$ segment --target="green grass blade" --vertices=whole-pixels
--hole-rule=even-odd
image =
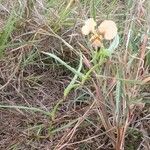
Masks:
[[[82,79],[82,86],[84,84],[86,80],[90,77],[91,73],[100,65],[98,64],[97,64],[94,66],[89,70],[88,71]]]
[[[10,105],[0,105],[0,108],[6,108],[15,109],[19,109],[28,110],[36,112],[41,112],[41,113],[46,115],[49,116],[52,114],[49,112],[47,112],[38,108],[33,107],[19,106],[14,105],[16,106]]]
[[[69,122],[69,123],[59,128],[55,129],[54,129],[50,132],[53,134],[57,132],[61,131],[72,126],[72,125],[78,121],[78,119],[76,119]]]
[[[119,112],[119,107],[120,109],[119,105],[120,107],[121,94],[121,80],[119,80],[117,81],[116,90],[116,112],[118,115]]]
[[[1,34],[0,35],[0,48],[1,46],[0,51],[0,58],[3,56],[4,52],[4,47],[3,46],[7,43],[8,39],[10,36],[15,27],[15,23],[17,20],[15,16],[14,17],[14,13],[11,13],[10,17],[9,18],[6,23],[6,25],[5,25],[3,30]]]
[[[55,59],[56,60],[61,64],[63,65],[68,69],[75,74],[76,74],[80,77],[81,77],[84,75],[80,72],[79,72],[75,69],[70,66],[65,62],[58,57],[54,54],[47,52],[42,51],[43,54],[50,56],[50,57]]]
[[[96,11],[95,4],[95,0],[91,0],[90,5],[90,12],[91,10],[90,14],[91,12],[91,17],[95,19],[93,20],[96,20]]]
[[[51,117],[53,121],[55,119],[55,115],[57,111],[57,109],[61,103],[62,103],[64,99],[59,100],[58,102],[54,107],[51,113]]]
[[[122,89],[122,81],[121,80],[117,80],[116,89],[116,95],[115,99],[116,103],[116,111],[115,109],[116,113],[115,111],[116,115],[116,120],[119,124],[119,121],[120,109],[121,103]],[[118,71],[117,76],[119,79],[120,77],[120,75]]]
[[[74,83],[76,82],[76,81],[78,77],[78,74],[75,74],[73,78],[70,83],[64,91],[64,98],[68,95],[72,88],[76,87],[77,86],[79,85]],[[83,65],[82,58],[82,53],[80,53],[80,59],[79,66],[77,72],[80,73]]]

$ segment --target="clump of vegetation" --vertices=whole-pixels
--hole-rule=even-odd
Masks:
[[[150,148],[148,135],[149,131],[149,107],[150,91],[149,46],[150,42],[149,13],[147,6],[149,2],[140,0],[134,1],[130,0],[124,1],[115,0],[111,1],[107,0],[46,0],[13,0],[10,4],[8,0],[0,0],[0,26],[0,120],[0,149],[12,149],[16,150],[23,149],[41,149],[45,150],[82,149],[92,150],[97,149],[113,149],[117,150],[130,149],[146,149]]]
[[[128,136],[126,137],[129,138],[125,140],[127,141],[125,144],[126,147],[124,148],[128,150],[133,150],[138,148],[142,140],[142,133],[138,131],[133,129],[129,129],[127,132]]]

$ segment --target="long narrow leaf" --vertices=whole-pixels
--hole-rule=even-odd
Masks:
[[[120,120],[119,122],[120,119],[119,118],[120,112],[121,114],[120,110],[121,106],[121,102],[122,90],[121,91],[122,87],[122,81],[121,80],[117,80],[116,91],[116,95],[115,99],[116,103],[116,113],[115,111],[116,115],[116,120],[119,124]],[[118,70],[117,77],[120,78],[120,76],[121,76],[119,71]]]
[[[50,116],[52,114],[49,112],[47,112],[38,108],[33,107],[19,106],[14,105],[16,106],[10,105],[0,105],[0,108],[6,108],[19,109],[28,110],[36,112],[40,112],[46,115]]]
[[[79,72],[75,69],[70,66],[65,62],[58,57],[54,54],[47,52],[42,51],[42,53],[51,57],[58,61],[59,63],[63,65],[68,69],[75,74],[76,74],[80,77],[84,76],[83,75],[83,74]]]
[[[4,53],[4,47],[3,46],[7,43],[8,39],[10,36],[15,27],[15,25],[14,25],[17,19],[14,17],[14,13],[12,13],[9,18],[5,25],[3,30],[0,36],[0,46],[3,48],[0,48],[0,57],[2,57]]]
[[[116,90],[116,112],[118,115],[120,106],[121,94],[121,81],[119,80],[117,81]]]
[[[75,83],[78,77],[78,74],[75,74],[69,85],[67,87],[64,92],[64,97],[66,97],[68,95],[72,88],[76,87],[78,84],[75,85]],[[79,74],[82,68],[83,63],[82,62],[82,53],[80,53],[80,59],[79,66],[77,71]]]

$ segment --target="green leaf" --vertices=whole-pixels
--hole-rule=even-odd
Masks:
[[[79,85],[77,84],[75,84],[77,77],[78,79],[78,74],[75,74],[75,75],[70,83],[67,87],[64,92],[64,97],[66,97],[69,93],[71,89]],[[82,62],[82,53],[80,53],[80,61],[79,66],[77,71],[79,74],[82,68],[83,63]]]
[[[116,100],[116,108],[115,112],[116,114],[116,120],[119,124],[120,120],[120,116],[119,118],[121,111],[121,104],[122,90],[122,81],[121,80],[117,80],[116,91],[115,102]],[[118,70],[117,73],[117,78],[120,78],[121,76],[121,70]]]
[[[102,48],[99,52],[98,57],[99,55],[99,58],[103,59],[110,56],[111,53],[110,52],[108,49]]]
[[[0,105],[0,108],[7,108],[18,109],[29,110],[35,112],[40,112],[46,115],[50,116],[52,114],[49,112],[45,111],[38,108],[32,107],[21,106],[11,105]]]
[[[117,81],[116,90],[116,112],[118,115],[120,106],[121,94],[121,80],[119,80]]]
[[[1,46],[0,51],[0,57],[2,57],[4,53],[4,48],[5,50],[4,46],[8,41],[8,39],[10,36],[15,27],[15,24],[17,20],[15,15],[13,14],[15,13],[11,13],[11,14],[7,21],[1,34],[0,35],[0,48]]]
[[[47,52],[42,51],[42,53],[51,57],[58,61],[59,63],[63,65],[68,69],[75,74],[76,74],[80,77],[84,76],[83,75],[83,74],[72,67],[70,66],[65,62],[58,57],[54,54]]]
[[[91,17],[95,18],[93,19],[96,20],[96,11],[95,4],[95,0],[91,0],[90,5],[90,9]]]

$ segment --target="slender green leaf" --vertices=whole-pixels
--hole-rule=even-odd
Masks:
[[[83,75],[81,72],[79,72],[75,69],[70,66],[65,62],[58,57],[54,54],[47,52],[42,51],[42,53],[51,57],[58,61],[59,63],[63,65],[68,69],[75,74],[76,74],[80,77],[84,76]]]
[[[14,105],[16,106],[10,105],[0,105],[0,108],[6,108],[19,109],[28,110],[36,112],[40,112],[46,115],[50,116],[52,114],[49,112],[47,112],[38,108],[33,107],[19,106]]]
[[[64,92],[64,97],[66,97],[69,93],[71,90],[73,88],[79,85],[74,83],[76,82],[76,81],[78,77],[78,74],[75,74],[69,85],[67,87]],[[82,53],[80,53],[80,59],[79,66],[77,72],[80,73],[82,68],[83,63],[82,60]]]
[[[96,11],[95,4],[95,0],[91,0],[90,4],[91,3],[90,5],[91,17],[94,18],[95,21],[96,17]]]
[[[5,25],[3,30],[1,34],[0,35],[0,48],[1,46],[0,51],[0,57],[2,57],[4,53],[4,47],[3,46],[7,43],[8,39],[10,36],[15,27],[15,23],[17,19],[16,18],[14,14],[15,13],[11,13],[11,14]]]

